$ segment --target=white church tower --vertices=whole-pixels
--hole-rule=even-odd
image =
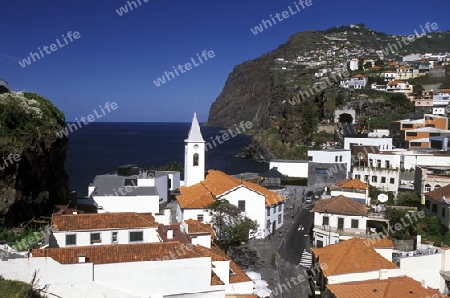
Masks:
[[[204,180],[205,168],[205,142],[202,136],[197,118],[196,113],[194,113],[192,122],[188,137],[185,141],[185,154],[184,177],[184,186],[190,186],[200,182]]]

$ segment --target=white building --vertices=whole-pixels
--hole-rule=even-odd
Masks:
[[[185,151],[184,182],[184,186],[190,186],[200,182],[204,180],[205,168],[205,142],[202,136],[196,115],[196,112],[194,114],[192,122],[188,137],[185,141]]]
[[[344,149],[351,149],[351,146],[354,145],[376,146],[381,150],[391,150],[392,148],[392,138],[388,137],[389,138],[372,138],[368,137],[364,138],[364,137],[360,138],[350,137],[345,137],[344,140]]]
[[[211,211],[206,207],[211,203],[217,200],[225,199],[240,209],[243,215],[257,222],[259,226],[257,231],[252,231],[252,236],[258,239],[263,238],[269,233],[273,233],[283,225],[284,219],[283,217],[285,205],[284,198],[269,190],[259,185],[238,179],[216,170],[209,170],[207,175],[204,181],[193,185],[189,187],[180,187],[180,194],[177,198],[178,203],[176,215],[176,220],[181,221],[189,219],[194,219],[206,223],[211,222]]]
[[[330,190],[330,194],[332,197],[343,196],[353,200],[364,204],[368,206],[370,205],[370,198],[368,194],[368,188],[367,184],[358,179],[345,179],[331,186]]]
[[[278,171],[284,175],[290,177],[307,178],[308,176],[308,161],[296,160],[289,160],[273,159],[275,160],[270,160],[269,168],[271,169],[276,167]]]
[[[328,149],[324,150],[308,150],[308,158],[310,162],[326,163],[335,164],[342,164],[342,163],[346,164],[347,170],[350,169],[351,163],[351,150],[347,149]]]
[[[169,191],[179,188],[180,184],[180,177],[179,172],[165,171],[144,171],[133,165],[125,165],[118,168],[117,173],[100,175],[96,176],[93,182],[88,188],[88,197],[83,199],[78,199],[78,204],[92,205],[96,207],[98,213],[111,212],[127,212],[150,213],[155,214],[160,213],[160,204],[166,203],[168,199]]]
[[[76,232],[77,237],[86,232],[100,232],[102,243],[94,243],[83,246],[84,242],[71,247],[55,248],[45,248],[32,250],[29,257],[10,259],[1,263],[0,275],[7,279],[29,282],[35,272],[38,272],[37,286],[48,285],[48,292],[58,296],[67,298],[86,297],[94,298],[109,297],[117,298],[178,297],[186,297],[223,298],[235,295],[250,295],[253,291],[253,281],[216,246],[211,244],[212,231],[211,227],[192,220],[169,226],[159,225],[157,234],[153,229],[149,234],[153,236],[146,239],[146,228],[154,229],[155,222],[150,215],[117,213],[113,214],[65,215],[54,218],[53,227],[59,224],[53,232],[56,237],[64,232]],[[126,234],[137,229],[144,231],[141,241],[129,242]],[[117,244],[108,244],[112,231],[119,231]],[[122,240],[121,233],[126,231],[125,236]]]
[[[157,232],[158,224],[151,214],[145,214],[118,212],[116,213],[86,214],[60,215],[54,215],[52,219],[52,235],[50,236],[49,247],[56,247],[87,246],[92,245],[119,244],[144,243],[161,242]]]
[[[341,195],[342,196],[333,197],[329,199],[317,201],[312,211],[314,212],[314,224],[313,235],[314,247],[318,248],[337,243],[342,240],[346,240],[356,236],[364,236],[366,233],[366,226],[368,218],[368,209],[366,205],[355,201]]]
[[[359,66],[358,65],[358,61],[359,63],[358,59],[354,58],[355,59],[351,59],[349,62],[349,67],[351,71],[358,70]]]

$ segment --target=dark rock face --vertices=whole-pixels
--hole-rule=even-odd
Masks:
[[[25,111],[28,118],[18,122],[17,118],[11,117],[11,121],[4,121],[0,129],[0,226],[13,226],[33,218],[37,219],[41,216],[50,216],[55,204],[66,203],[68,188],[68,177],[64,169],[64,165],[68,143],[67,137],[58,138],[55,132],[62,128],[64,119],[62,113],[58,110],[48,101],[36,95],[12,94],[3,94],[0,98],[0,114],[6,119],[10,111]],[[32,113],[38,110],[34,118]],[[29,107],[37,108],[33,110]]]

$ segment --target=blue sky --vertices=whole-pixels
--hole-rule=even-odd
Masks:
[[[415,4],[408,0],[386,1],[348,1],[312,0],[312,5],[255,36],[249,29],[260,24],[262,19],[269,19],[269,15],[288,10],[288,6],[294,7],[294,0],[268,1],[242,0],[216,1],[212,0],[170,1],[135,1],[138,7],[121,16],[115,11],[128,3],[124,0],[38,0],[15,0],[2,3],[0,58],[0,76],[9,82],[11,88],[16,91],[23,90],[36,92],[48,98],[65,113],[67,122],[89,114],[108,101],[118,103],[118,108],[98,121],[118,122],[129,121],[152,122],[189,122],[195,109],[201,122],[206,121],[211,104],[221,92],[228,75],[236,65],[272,50],[284,43],[293,33],[315,29],[320,30],[339,25],[362,23],[375,30],[395,34],[411,34],[427,22],[437,22],[441,31],[450,30],[448,15],[450,4],[449,0],[432,0]],[[213,50],[216,56],[158,87],[152,82],[175,66],[189,62],[204,50]],[[80,33],[80,38],[69,43],[23,68],[17,63],[45,45],[49,47],[58,37],[63,45],[62,35],[70,31]]]

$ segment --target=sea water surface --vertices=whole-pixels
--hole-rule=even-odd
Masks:
[[[109,173],[115,171],[118,166],[126,164],[135,164],[142,168],[158,167],[170,162],[176,161],[184,165],[184,141],[188,135],[191,123],[116,123],[92,122],[69,134],[69,145],[65,165],[66,172],[69,176],[69,187],[77,192],[78,196],[85,196],[89,185],[97,175]],[[238,135],[220,144],[216,141],[216,146],[206,152],[206,170],[211,169],[220,170],[228,174],[237,174],[243,172],[262,172],[268,170],[268,164],[241,158],[235,156],[241,148],[249,144],[251,138],[246,135]],[[205,141],[210,141],[210,137],[214,138],[218,135],[222,135],[221,128],[201,127],[202,134]]]

